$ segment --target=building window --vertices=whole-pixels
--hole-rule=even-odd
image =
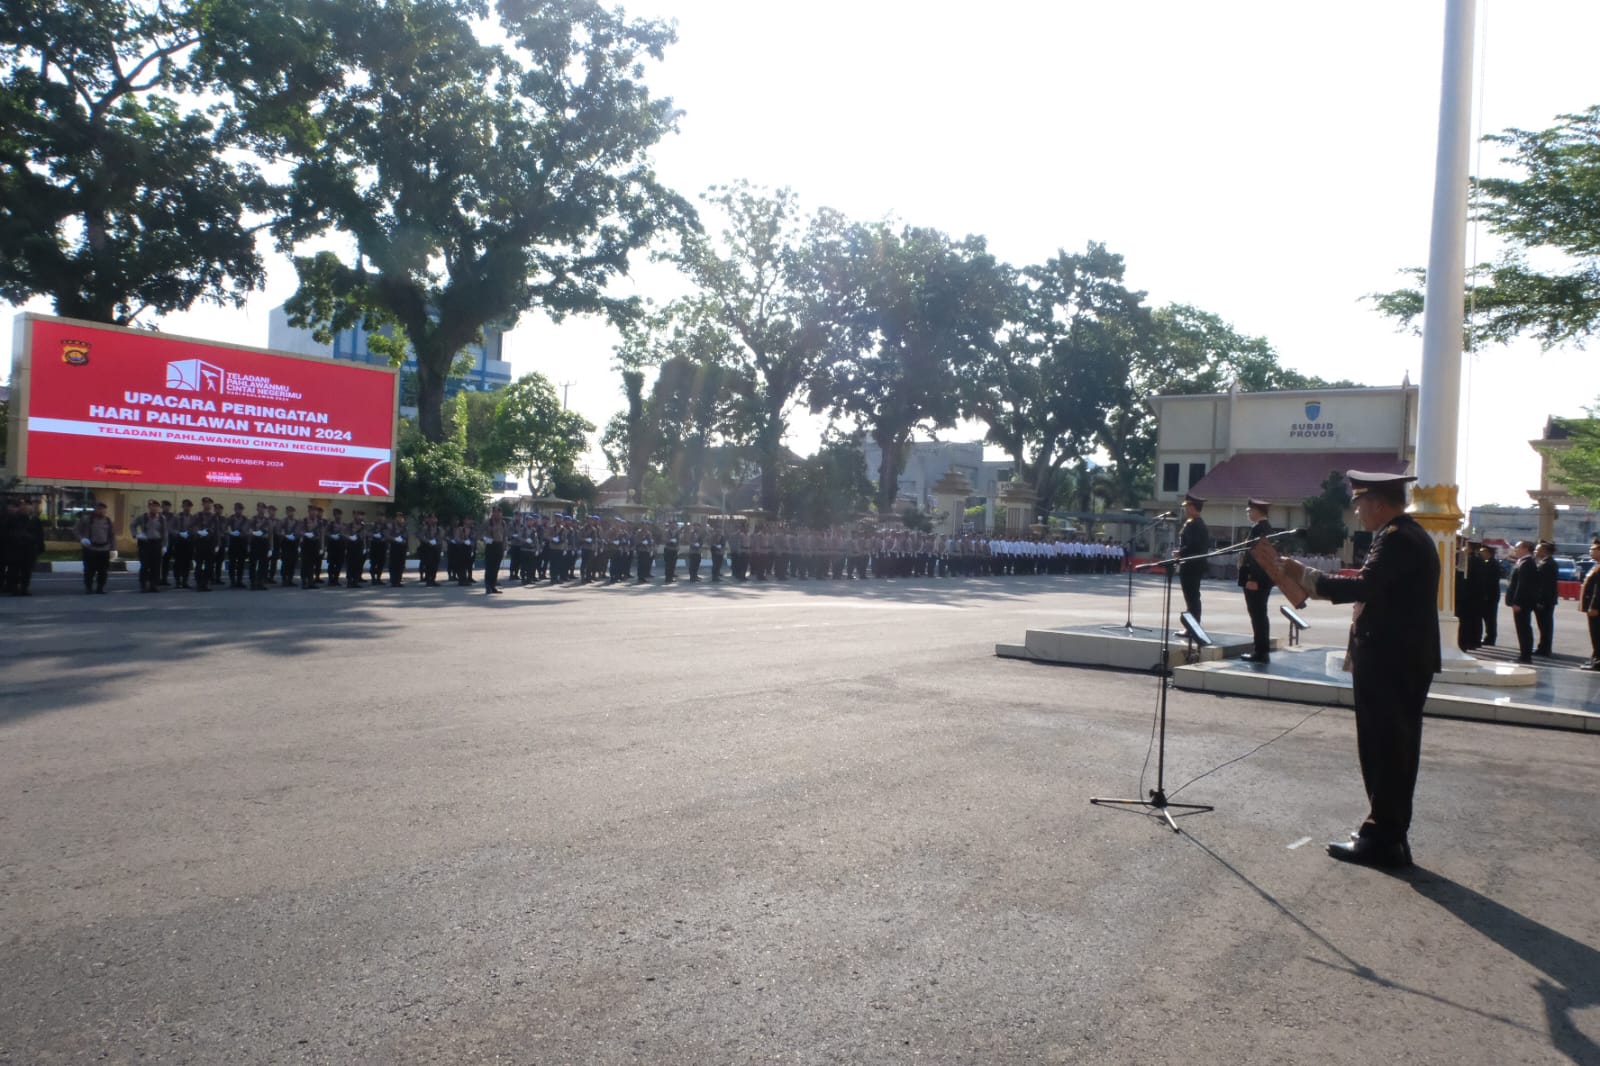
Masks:
[[[1205,477],[1206,469],[1206,465],[1203,463],[1191,463],[1189,466],[1189,477],[1188,484],[1191,489],[1192,487]]]
[[[1171,493],[1179,491],[1179,463],[1165,463],[1163,466],[1162,491]]]

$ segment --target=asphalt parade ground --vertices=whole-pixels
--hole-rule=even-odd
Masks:
[[[1154,784],[1154,676],[996,659],[993,648],[1035,626],[1124,621],[1124,582],[1116,577],[576,588],[295,590],[134,593],[131,575],[115,575],[112,595],[84,596],[77,576],[42,575],[31,598],[0,600],[0,1063],[876,1063],[1600,1063],[1600,737],[1435,718],[1426,722],[1411,870],[1397,875],[1335,863],[1322,852],[1364,814],[1349,711],[1172,690],[1166,774],[1175,801],[1216,805],[1172,831],[1141,812],[1090,806],[1090,796],[1138,796]],[[1248,631],[1238,590],[1206,585],[1206,625]],[[1134,620],[1158,625],[1159,586],[1141,581]],[[1580,651],[1578,615],[1562,604],[1556,650]],[[1342,608],[1314,605],[1330,628]]]

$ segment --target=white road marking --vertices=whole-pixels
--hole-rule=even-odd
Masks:
[[[1297,849],[1312,841],[1313,837],[1306,836],[1287,846],[1289,850]]]

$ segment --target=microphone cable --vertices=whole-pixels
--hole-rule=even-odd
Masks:
[[[1287,729],[1241,755],[1226,761],[1190,779],[1170,792],[1169,797],[1175,796],[1190,785],[1225,768],[1249,757],[1293,732],[1312,719],[1320,715],[1334,705],[1330,704],[1318,708]]]

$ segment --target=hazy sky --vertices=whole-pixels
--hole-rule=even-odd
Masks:
[[[684,111],[679,132],[654,152],[660,176],[687,195],[736,178],[795,189],[806,207],[831,206],[863,221],[887,216],[960,235],[982,233],[998,256],[1020,267],[1099,240],[1126,258],[1129,285],[1147,291],[1149,304],[1193,303],[1274,344],[1284,364],[1307,373],[1380,385],[1420,378],[1421,344],[1376,315],[1362,297],[1401,284],[1400,269],[1426,262],[1442,48],[1444,0],[1389,0],[1332,5],[1280,0],[1146,0],[1136,3],[998,0],[983,5],[889,0],[810,0],[804,5],[725,0],[638,0],[625,6],[631,15],[677,19],[679,40],[649,80]],[[1599,103],[1600,4],[1592,0],[1479,0],[1476,122],[1479,132],[1550,126],[1557,115]],[[1600,377],[1585,354],[1520,346],[1481,352],[1463,373],[1462,503],[1525,503],[1539,466],[1529,445],[1549,414],[1578,414],[1600,394]],[[594,323],[549,324],[529,315],[506,345],[516,373],[538,370],[569,387],[570,404],[600,426],[623,405],[608,329]],[[171,332],[265,345],[268,309],[293,291],[293,271],[276,259],[269,288],[244,311],[200,310],[165,320]],[[640,264],[634,291],[669,297],[675,282],[662,268]],[[1468,231],[1469,261],[1493,256],[1487,236]],[[1493,145],[1474,156],[1474,173],[1501,171]],[[808,451],[818,430],[807,425],[792,443]]]

